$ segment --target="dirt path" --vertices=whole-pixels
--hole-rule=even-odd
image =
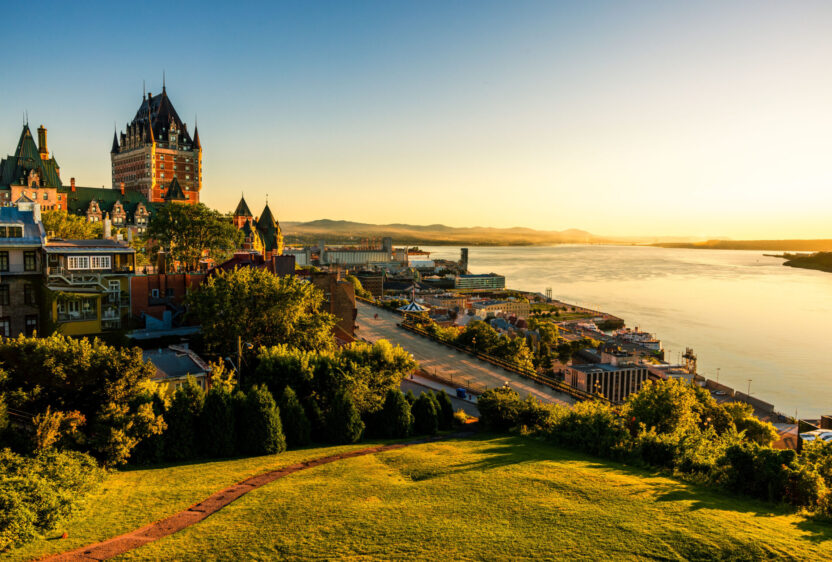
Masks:
[[[421,439],[402,443],[375,446],[344,453],[314,459],[255,475],[216,493],[187,509],[161,520],[113,538],[63,553],[40,559],[51,561],[75,561],[106,560],[164,537],[196,524],[249,492],[273,481],[299,471],[336,461],[361,456],[472,434],[472,432],[462,432],[454,434]]]

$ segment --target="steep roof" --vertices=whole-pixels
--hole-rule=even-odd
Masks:
[[[198,130],[198,126],[195,125],[193,143],[193,147],[201,149],[201,143],[199,137]]]
[[[188,132],[187,127],[178,115],[166,93],[166,89],[164,87],[162,93],[155,96],[149,94],[143,100],[133,120],[128,126],[136,128],[141,132],[147,135],[148,141],[152,138],[155,142],[165,142],[170,124],[174,122],[179,132],[179,144],[196,146]]]
[[[116,132],[114,131],[113,145],[112,146],[111,153],[118,153],[119,149],[118,137]]]
[[[76,215],[85,215],[91,202],[95,199],[102,213],[107,212],[112,216],[112,210],[115,203],[120,201],[128,218],[128,222],[131,222],[139,204],[143,204],[148,213],[152,213],[155,207],[140,193],[133,191],[127,191],[122,195],[120,189],[82,187],[76,187],[75,191],[70,191],[65,194],[68,213]]]
[[[267,203],[260,217],[256,222],[256,227],[262,238],[266,251],[271,251],[279,246],[278,238],[281,234],[280,226],[276,221]]]
[[[234,216],[251,217],[253,216],[244,198],[241,195],[241,199],[236,208],[234,212]]]
[[[0,160],[0,186],[21,185],[26,185],[29,172],[33,170],[40,175],[40,185],[44,187],[61,187],[62,183],[58,174],[58,165],[54,158],[43,160],[40,155],[32,134],[27,124],[23,127],[17,147],[13,155],[9,155],[6,159]]]
[[[165,199],[165,201],[187,201],[187,198],[182,189],[176,177],[175,176],[169,185]]]
[[[0,247],[17,246],[40,246],[44,241],[44,234],[41,223],[35,221],[33,211],[26,211],[22,210],[17,207],[0,207],[0,226],[23,226],[23,236],[14,238],[9,237],[5,237],[6,232],[4,228],[0,233]]]

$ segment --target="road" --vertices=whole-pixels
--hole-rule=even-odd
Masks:
[[[402,320],[400,316],[382,309],[357,301],[358,312],[356,337],[372,341],[383,338],[408,350],[426,371],[450,374],[455,378],[460,377],[485,385],[489,388],[501,386],[506,382],[523,397],[532,394],[542,401],[549,403],[572,404],[575,400],[568,395],[561,393],[464,353],[399,328],[396,324]],[[378,318],[373,317],[378,313]]]

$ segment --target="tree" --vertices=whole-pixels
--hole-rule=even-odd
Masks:
[[[436,393],[436,397],[440,408],[439,412],[439,425],[441,429],[445,430],[453,428],[454,416],[454,412],[452,403],[446,392],[443,390]]]
[[[643,423],[648,429],[654,427],[657,433],[671,433],[678,430],[685,431],[697,425],[700,419],[698,413],[698,402],[691,384],[678,380],[671,379],[663,381],[647,381],[639,392],[629,396],[625,405],[625,416],[634,418],[634,424]]]
[[[86,448],[107,464],[121,464],[127,461],[133,449],[142,439],[164,431],[164,422],[149,405],[137,400],[145,391],[144,386],[155,373],[155,367],[143,361],[140,349],[135,347],[114,348],[97,339],[74,339],[58,334],[45,338],[4,338],[0,343],[0,363],[5,367],[7,377],[0,377],[0,393],[5,394],[9,407],[37,415],[47,410],[66,412],[78,411],[87,421],[80,429]]]
[[[236,353],[237,337],[257,347],[284,344],[304,350],[321,350],[331,348],[334,342],[331,331],[335,321],[333,316],[323,310],[323,294],[319,289],[292,276],[278,277],[263,269],[244,267],[210,276],[198,290],[188,294],[189,315],[201,323],[204,342],[209,351],[222,354]]]
[[[251,455],[260,455],[280,453],[286,449],[286,443],[282,428],[279,410],[272,395],[264,385],[251,387],[246,396],[244,423],[244,450]]]
[[[474,348],[476,352],[485,353],[489,353],[491,349],[497,345],[499,338],[498,332],[485,322],[478,320],[468,323],[464,331],[460,333],[456,340],[457,345]]]
[[[413,389],[409,389],[405,395],[405,398],[407,401],[411,406],[415,403],[416,399],[416,397],[412,390]]]
[[[165,442],[166,458],[173,460],[187,460],[195,458],[198,452],[197,427],[201,415],[204,399],[204,393],[193,377],[188,376],[184,384],[178,387],[175,391],[171,406],[167,412],[166,417],[168,428],[165,434]]]
[[[356,408],[351,397],[347,392],[341,391],[336,396],[327,417],[327,432],[330,441],[334,443],[353,443],[359,440],[364,429],[364,425],[359,412]]]
[[[412,430],[413,418],[410,405],[402,392],[397,389],[391,389],[387,392],[381,414],[381,418],[382,430],[385,437],[403,438],[408,436]]]
[[[346,275],[344,279],[352,284],[354,289],[355,295],[367,299],[373,299],[373,295],[367,290],[363,288],[361,282],[356,276],[352,275]]]
[[[162,245],[170,254],[173,259],[186,265],[189,270],[197,270],[200,259],[206,254],[216,261],[221,261],[242,242],[243,234],[225,217],[217,211],[209,208],[201,203],[195,205],[183,204],[167,204],[160,206],[152,216],[146,236]]]
[[[288,448],[294,448],[303,446],[309,444],[311,433],[311,425],[303,407],[291,387],[286,386],[280,399],[279,406],[283,428]]]
[[[233,456],[235,451],[235,417],[234,406],[230,390],[223,386],[215,386],[210,389],[206,395],[199,420],[199,435],[203,454],[211,458],[220,458]]]
[[[413,405],[412,410],[414,421],[414,433],[418,435],[433,435],[437,433],[438,429],[438,415],[433,401],[426,393],[422,393]]]
[[[49,236],[71,240],[78,239],[94,239],[101,238],[103,230],[102,222],[91,222],[84,216],[78,216],[70,214],[66,211],[60,210],[51,210],[49,211],[44,211],[41,216],[44,229]]]
[[[517,425],[522,402],[518,393],[509,387],[502,387],[487,390],[480,395],[477,401],[477,405],[480,412],[480,419],[487,428],[496,431],[505,431]]]
[[[741,402],[732,402],[721,405],[722,407],[731,417],[737,430],[744,433],[746,440],[756,443],[765,447],[769,447],[773,443],[778,440],[779,435],[776,429],[771,423],[760,420],[754,415],[754,410],[752,405]]]

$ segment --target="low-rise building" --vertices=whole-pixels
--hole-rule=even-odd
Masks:
[[[156,369],[156,374],[151,378],[155,382],[164,386],[167,393],[172,393],[186,382],[187,376],[192,376],[203,390],[208,390],[210,386],[211,367],[194,352],[186,347],[172,345],[168,347],[142,351],[143,361],[150,361]]]
[[[135,270],[135,251],[124,243],[109,239],[79,240],[66,240],[54,239],[46,242],[44,249],[46,260],[46,279],[48,292],[51,298],[50,320],[57,331],[69,335],[88,335],[126,328],[130,310],[129,281]]]
[[[442,308],[450,310],[462,311],[466,309],[468,300],[464,295],[452,294],[441,294],[437,295],[428,295],[424,297],[425,302],[433,308]]]
[[[530,314],[530,302],[523,300],[489,300],[474,303],[472,307],[477,315],[485,316],[489,313],[497,314],[501,312],[507,315],[514,315],[520,318],[527,318]]]
[[[0,335],[7,337],[15,337],[21,333],[31,337],[40,327],[39,306],[43,299],[42,290],[42,277],[43,265],[41,247],[46,237],[40,219],[40,209],[38,204],[28,201],[20,201],[16,207],[0,207]]]
[[[639,391],[644,383],[648,378],[648,370],[646,366],[638,364],[624,364],[614,365],[607,363],[597,363],[595,364],[582,364],[569,366],[566,370],[566,382],[575,388],[592,394],[599,393],[609,400],[614,403],[621,403],[631,394]]]
[[[384,295],[384,276],[379,274],[374,274],[358,272],[355,275],[361,283],[362,287],[370,293],[374,297],[378,298]]]
[[[501,289],[505,288],[505,277],[494,273],[488,274],[469,274],[456,276],[454,286],[457,289],[467,289],[471,290],[480,289]]]

